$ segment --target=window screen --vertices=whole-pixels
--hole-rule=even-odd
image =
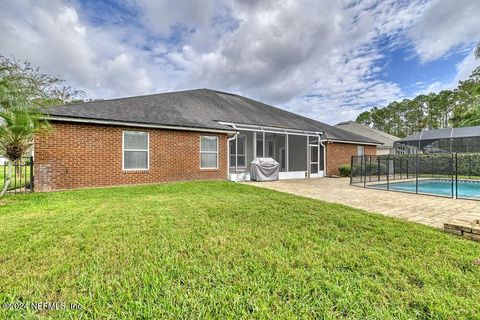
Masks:
[[[263,133],[259,132],[257,132],[256,135],[256,157],[262,157],[264,156],[263,151]]]
[[[231,167],[235,167],[237,159],[238,157],[238,166],[241,167],[245,167],[246,165],[246,136],[244,135],[238,135],[237,138],[237,142],[234,141],[236,140],[230,141],[230,165]],[[238,151],[237,153],[236,146],[238,143]]]
[[[148,133],[144,132],[136,131],[123,131],[123,170],[147,170],[149,166],[149,137]]]

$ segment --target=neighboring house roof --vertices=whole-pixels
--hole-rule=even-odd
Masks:
[[[381,142],[382,144],[381,148],[393,148],[394,143],[400,139],[400,138],[381,131],[352,121],[347,121],[345,122],[338,123],[335,127],[360,135],[370,138],[377,141]]]
[[[480,126],[475,126],[471,127],[451,128],[439,129],[435,129],[425,130],[406,137],[397,142],[401,143],[416,142],[426,140],[433,140],[457,138],[480,137]]]
[[[193,90],[140,96],[72,104],[50,107],[44,111],[52,119],[68,121],[84,119],[140,124],[144,124],[232,131],[232,127],[220,122],[277,127],[281,128],[323,132],[327,140],[359,142],[374,144],[380,144],[378,141],[349,132],[257,101],[238,95],[206,89]]]

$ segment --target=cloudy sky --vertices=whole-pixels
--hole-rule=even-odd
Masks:
[[[473,58],[474,43],[480,39],[480,0],[384,0],[314,0],[310,1],[230,0],[174,0],[77,1],[71,0],[0,0],[0,54],[30,61],[44,72],[60,76],[77,88],[84,90],[90,98],[110,98],[196,88],[210,88],[241,94],[332,124],[342,121],[355,119],[356,115],[374,105],[383,105],[393,100],[414,96],[419,93],[454,87],[458,81],[466,78],[479,62]]]

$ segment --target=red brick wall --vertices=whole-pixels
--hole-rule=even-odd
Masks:
[[[57,122],[52,124],[52,131],[35,137],[34,161],[35,191],[45,191],[132,184],[140,184],[175,181],[219,179],[227,179],[227,135],[184,131],[151,129],[141,128],[135,129],[116,126],[65,123]],[[146,171],[122,171],[122,130],[136,130],[149,132],[150,138],[150,169]],[[200,135],[215,135],[219,137],[219,169],[200,170]]]
[[[338,166],[345,164],[351,164],[351,155],[358,155],[357,150],[358,144],[336,143],[337,142],[331,143],[327,142],[326,147],[326,160],[327,164],[326,169],[326,176],[339,175]],[[365,155],[376,155],[376,146],[365,145]]]

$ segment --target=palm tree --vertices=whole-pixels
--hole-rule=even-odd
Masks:
[[[0,55],[0,153],[8,159],[9,167],[5,185],[0,193],[0,197],[4,195],[12,181],[12,163],[18,161],[32,149],[34,134],[49,127],[47,121],[42,119],[39,108],[76,101],[85,94],[81,91],[75,90],[65,84],[63,80],[56,77],[41,73],[39,69],[33,67],[26,61],[22,63],[12,58],[8,58]]]
[[[27,62],[23,67],[14,60],[0,56],[0,153],[8,159],[7,163],[8,167],[5,184],[0,192],[0,198],[4,195],[8,189],[12,181],[13,169],[12,165],[26,155],[32,148],[34,135],[40,130],[48,127],[48,123],[42,119],[39,109],[40,105],[45,105],[44,101],[48,101],[49,96],[46,89],[50,83],[55,83],[56,79],[41,74],[36,70],[31,68]]]
[[[5,185],[0,193],[0,198],[4,195],[8,189],[12,181],[13,172],[13,168],[12,164],[18,161],[28,153],[32,149],[34,135],[41,130],[48,129],[48,122],[42,119],[41,114],[36,108],[20,104],[12,107],[0,109],[0,154],[3,154],[8,160],[8,167]]]

